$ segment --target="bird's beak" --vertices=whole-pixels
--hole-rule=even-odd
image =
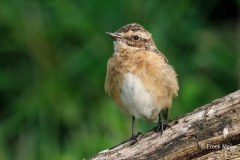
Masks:
[[[122,37],[122,36],[116,33],[105,32],[107,33],[105,34],[107,34],[111,37],[116,40],[117,39],[121,39]]]

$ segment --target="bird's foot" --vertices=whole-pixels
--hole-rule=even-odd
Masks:
[[[132,143],[130,143],[131,145],[136,143],[138,140],[137,139],[139,135],[144,135],[140,132],[138,132],[137,135],[133,135],[128,139],[121,143],[116,146],[109,148],[109,150],[110,150],[119,146],[125,143],[130,142]]]
[[[164,130],[166,130],[167,127],[170,128],[172,127],[170,126],[169,125],[164,123],[161,121],[158,125],[156,129],[155,130],[156,133],[158,133],[162,134]]]
[[[126,142],[133,141],[131,140],[137,141],[137,139],[139,135],[144,135],[140,132],[138,132],[137,135],[131,135],[133,136],[129,138]]]

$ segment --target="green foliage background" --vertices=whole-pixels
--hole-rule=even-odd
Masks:
[[[100,151],[116,145],[130,137],[131,131],[131,118],[126,116],[118,110],[111,98],[105,94],[103,86],[105,78],[107,60],[112,56],[113,50],[112,39],[105,34],[106,31],[114,32],[124,25],[135,22],[143,25],[152,35],[160,51],[166,55],[178,74],[180,89],[178,97],[174,99],[173,106],[170,112],[170,119],[180,116],[216,99],[239,89],[240,85],[240,21],[239,16],[240,0],[227,1],[213,0],[209,1],[203,0],[194,1],[188,0],[183,1],[131,0],[107,1],[91,0],[52,0],[34,1],[0,0],[0,7],[0,153],[0,160],[7,160],[13,159],[22,160],[71,160],[89,158]],[[136,120],[136,130],[145,133],[157,124]]]

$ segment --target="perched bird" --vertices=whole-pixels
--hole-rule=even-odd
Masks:
[[[114,52],[112,57],[108,61],[106,78],[104,87],[106,92],[112,97],[116,104],[123,112],[132,116],[132,135],[130,139],[136,139],[139,134],[135,135],[134,130],[134,124],[135,118],[142,118],[150,122],[155,122],[159,121],[156,132],[163,132],[163,123],[161,119],[160,111],[162,111],[162,115],[166,121],[168,117],[168,110],[172,105],[172,101],[173,97],[178,95],[179,85],[178,87],[177,75],[172,67],[168,63],[167,58],[157,49],[150,33],[144,29],[141,25],[134,23],[124,26],[115,33],[105,32],[114,39]]]

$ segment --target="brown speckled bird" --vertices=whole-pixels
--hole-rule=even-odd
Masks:
[[[163,132],[163,123],[161,119],[160,111],[162,111],[163,118],[167,120],[168,116],[168,110],[172,105],[172,100],[174,96],[177,96],[179,88],[176,74],[172,67],[168,63],[167,58],[157,49],[150,33],[144,29],[141,25],[135,23],[124,26],[115,33],[106,33],[114,39],[114,52],[113,57],[108,60],[106,80],[105,81],[105,91],[111,96],[118,106],[123,112],[132,116],[132,136],[130,139],[136,139],[137,136],[134,132],[134,124],[135,118],[142,118],[153,123],[159,121],[156,132]]]

